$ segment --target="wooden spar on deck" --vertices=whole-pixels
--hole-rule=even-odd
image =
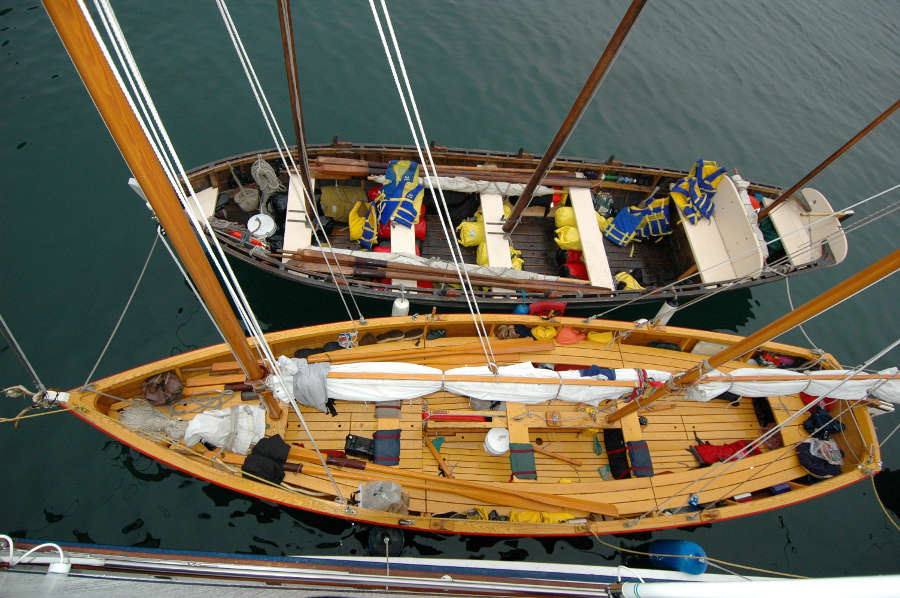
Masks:
[[[575,100],[569,112],[543,156],[538,166],[520,196],[503,226],[503,231],[508,234],[514,227],[517,220],[528,205],[535,189],[565,145],[587,106],[593,98],[599,85],[612,63],[647,0],[633,0],[581,91]]]
[[[261,380],[264,372],[253,355],[246,337],[203,251],[180,203],[102,52],[76,0],[44,0],[44,6],[77,70],[122,155],[141,187],[224,336],[227,343],[251,380]],[[270,397],[265,403],[270,414],[280,416],[280,410]]]
[[[847,150],[884,120],[900,106],[900,98],[895,103],[830,156],[789,189],[783,193],[772,203],[760,211],[758,215],[758,221],[760,222],[776,207],[792,196],[797,191]]]
[[[290,0],[278,0],[278,8],[285,65],[293,118],[293,123],[299,157],[298,167],[304,184],[308,192],[312,193],[312,187],[310,178],[308,157],[307,153],[297,65],[290,5]],[[306,202],[308,215],[313,213],[307,194],[303,194]]]
[[[344,254],[335,254],[330,260],[336,261],[338,267],[344,268],[344,274],[374,278],[406,278],[439,282],[459,283],[455,271],[428,267]],[[553,280],[540,279],[512,278],[479,274],[470,271],[469,276],[473,284],[486,286],[495,285],[502,285],[529,290],[551,290],[574,293],[580,291],[588,293],[608,292],[611,290],[590,285],[587,281],[571,278],[557,277]],[[325,264],[326,260],[320,251],[307,249],[293,252],[289,251],[273,252],[269,255],[275,259],[286,258],[301,262],[300,268],[316,270],[315,264]],[[318,271],[331,272],[326,266]]]
[[[706,360],[704,365],[695,367],[672,378],[667,385],[655,387],[644,401],[634,400],[607,416],[607,422],[612,423],[637,410],[648,405],[669,392],[669,385],[676,388],[696,381],[707,371],[754,350],[759,346],[796,326],[806,321],[896,271],[900,266],[900,248],[887,256],[803,305]]]

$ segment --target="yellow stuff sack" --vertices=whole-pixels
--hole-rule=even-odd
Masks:
[[[511,267],[516,270],[522,270],[524,263],[524,259],[521,258],[521,251],[510,247],[511,261]]]
[[[484,266],[488,266],[489,262],[487,250],[487,246],[486,242],[482,241],[478,246],[476,253],[476,261],[478,265]]]
[[[476,253],[476,261],[478,265],[485,266],[490,266],[489,261],[486,242],[482,241],[478,246]],[[510,246],[511,268],[521,271],[525,261],[520,257],[521,251],[517,250]]]
[[[579,233],[576,226],[563,226],[555,230],[556,236],[554,240],[560,249],[581,251],[582,249]]]
[[[322,193],[320,201],[324,215],[330,217],[338,222],[345,223],[349,223],[349,216],[353,208],[358,202],[366,200],[366,195],[361,187],[331,185],[327,185],[322,188]]]
[[[470,221],[463,221],[456,229],[459,236],[459,241],[461,245],[469,247],[478,245],[484,242],[485,238],[484,229],[484,224],[482,218],[478,217],[474,222]]]
[[[540,523],[559,523],[576,518],[573,514],[562,512],[524,511],[516,510],[510,510],[510,521],[515,522]]]
[[[531,329],[531,333],[537,341],[547,340],[551,340],[555,338],[557,334],[557,329],[552,326],[537,326]]]
[[[566,226],[576,226],[576,221],[574,208],[567,206],[556,208],[554,218],[556,227],[558,228]]]
[[[600,343],[606,345],[610,344],[613,340],[613,332],[606,332],[592,331],[587,333],[587,340],[593,342]]]
[[[365,212],[368,208],[367,202],[363,201],[358,201],[353,207],[348,214],[349,230],[349,237],[351,241],[359,240],[362,236],[364,226],[365,222],[365,218],[359,212]]]
[[[603,216],[597,212],[595,212],[597,220],[597,222],[601,232],[605,231],[613,220],[613,218]]]
[[[624,283],[624,290],[640,290],[644,289],[630,273],[622,271],[616,274],[615,279],[619,282]]]

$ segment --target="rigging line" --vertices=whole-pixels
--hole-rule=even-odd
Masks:
[[[154,235],[154,240],[146,257],[142,268],[129,295],[124,307],[97,359],[81,387],[82,388],[88,384],[93,377],[112,341],[115,337],[122,322],[131,305],[137,291],[141,283],[157,245],[159,237]]]
[[[670,283],[661,287],[654,288],[647,292],[639,295],[621,304],[613,306],[602,312],[591,317],[594,318],[601,318],[614,311],[639,301],[644,300],[673,287],[678,284],[699,276],[700,270],[688,276]],[[820,223],[833,218],[833,214],[824,216],[812,221],[808,224],[770,241],[764,244],[768,247],[779,240],[809,229]],[[893,186],[839,210],[835,213],[854,209],[899,188],[900,184]],[[826,243],[828,239],[822,239],[813,247],[805,247],[772,263],[765,266],[769,268],[785,263],[791,257],[814,248],[820,247]],[[712,270],[717,267],[731,262],[732,258],[727,259],[708,267],[704,271]],[[755,251],[749,250],[735,256],[735,259],[752,255]],[[845,230],[845,234],[849,231]]]
[[[754,469],[752,474],[746,479],[736,483],[705,507],[701,510],[707,510],[711,509],[713,504],[726,499],[734,493],[744,484],[756,478],[771,466],[785,458],[792,456],[794,454],[785,451],[777,458],[765,464]],[[845,400],[848,404],[837,414],[830,419],[824,424],[800,440],[789,444],[795,447],[813,437],[832,422],[837,420],[846,413],[853,414],[853,409],[863,404],[865,400]],[[852,449],[850,449],[857,464],[862,462]],[[825,395],[821,395],[813,402],[817,405],[824,399]],[[704,487],[697,491],[697,493],[701,492],[714,480],[710,480]],[[735,462],[744,457],[739,457]]]
[[[162,241],[164,246],[167,250],[172,260],[181,273],[185,281],[193,293],[198,302],[202,307],[212,323],[224,340],[224,335],[215,319],[212,315],[191,278],[184,268],[180,260],[165,238],[162,227],[158,225],[157,230],[157,236]]]
[[[658,511],[674,497],[685,492],[696,484],[708,478],[710,479],[696,493],[702,492],[708,485],[726,473],[742,458],[746,456],[775,434],[779,432],[790,423],[809,411],[820,402],[827,395],[823,394],[798,411],[725,460],[711,466],[709,471],[698,478],[689,482],[668,497],[664,501],[637,518],[637,522],[653,513]],[[828,393],[838,389],[860,372],[892,350],[900,344],[900,337],[892,343],[867,360],[864,364],[853,370],[833,388],[828,390]],[[722,466],[726,466],[724,470],[719,472]],[[717,475],[710,477],[713,472]]]
[[[451,221],[437,173],[429,148],[427,149],[433,174],[438,186],[438,193],[440,197],[440,205],[437,201],[439,218],[457,274],[460,280],[469,309],[472,314],[476,330],[489,367],[494,366],[494,357],[486,327],[481,316],[468,273],[464,267],[461,272],[457,257],[461,263],[463,260],[454,235],[449,234],[445,218]],[[410,128],[420,161],[426,170],[426,180],[434,198],[434,187],[428,171],[429,163],[424,160],[419,140],[397,74],[377,11],[373,0],[369,0],[370,5],[394,81]],[[385,20],[391,34],[394,47],[406,85],[407,92],[410,97],[422,137],[422,144],[427,148],[427,138],[424,133],[414,96],[405,68],[386,5],[381,2]]]
[[[274,142],[282,164],[289,174],[296,174],[300,181],[300,197],[305,199],[306,205],[311,208],[318,227],[312,225],[312,221],[306,213],[314,237],[320,248],[330,247],[334,262],[339,262],[330,243],[322,243],[317,230],[324,229],[319,215],[315,207],[311,189],[306,189],[305,183],[299,175],[297,166],[286,142],[247,52],[224,0],[217,0],[217,5],[244,71],[265,123]],[[327,267],[350,320],[354,320],[328,258],[326,250],[321,249]],[[342,271],[338,269],[340,276],[343,280],[361,321],[365,320],[353,293]],[[289,176],[289,185],[293,185],[297,189],[292,177]]]
[[[217,248],[227,270],[237,287],[238,297],[225,273],[215,257],[200,227],[193,210],[186,210],[187,200],[181,188],[172,178],[168,171],[170,183],[185,207],[187,214],[220,274],[247,326],[257,338],[257,351],[261,351],[283,389],[286,388],[273,355],[255,317],[217,240],[214,234],[211,234],[213,242]],[[107,1],[105,8],[109,13],[116,35],[129,59],[129,63],[154,115],[156,123],[165,139],[169,150],[177,163],[181,175],[187,188],[191,190],[194,205],[199,208],[199,203],[162,123],[131,54],[111,7]],[[151,136],[147,132],[147,127],[135,108],[134,102],[124,85],[120,76],[86,6],[79,0],[79,4],[86,20],[125,96],[152,147],[153,143]],[[311,440],[336,491],[337,496],[343,500],[340,490],[333,478],[297,406],[292,391],[288,389],[287,396]],[[154,148],[159,160],[159,149]],[[160,162],[165,169],[165,162],[160,158]],[[212,230],[207,220],[207,229]]]
[[[807,251],[823,247],[828,243],[828,239],[826,238],[818,241],[815,245],[802,247],[790,254],[788,254],[764,266],[764,268],[774,273],[783,277],[787,283],[789,275],[780,271],[779,267],[784,264],[788,263],[790,259]],[[675,311],[673,313],[689,307],[729,289],[729,286],[719,286],[719,288],[699,296],[680,306],[675,306]],[[748,281],[753,279],[753,275],[747,275],[737,279],[737,283]],[[846,229],[844,234],[848,235],[853,232],[862,228],[862,226],[852,229]],[[809,342],[813,347],[818,348],[805,333],[801,326],[801,329]],[[788,288],[788,295],[790,307],[792,311],[794,308],[790,296],[790,291]],[[862,225],[865,226],[874,222],[876,220],[871,220]],[[784,236],[787,236],[802,229],[798,229]],[[773,243],[779,239],[774,239],[766,244]],[[813,227],[816,223],[811,223],[807,228]],[[613,309],[611,309],[600,316],[604,315]],[[830,216],[824,217],[829,218]]]
[[[10,347],[12,347],[15,354],[23,367],[28,373],[40,393],[45,393],[47,389],[40,379],[32,365],[11,331],[0,313],[0,330]]]
[[[459,265],[464,261],[454,235],[449,232],[447,223],[451,221],[433,160],[427,162],[422,155],[422,146],[425,146],[431,159],[430,151],[427,147],[427,137],[424,132],[412,89],[410,85],[389,14],[383,2],[382,7],[389,30],[392,36],[393,44],[406,85],[406,89],[418,122],[421,138],[421,143],[411,119],[409,108],[398,78],[397,73],[374,2],[370,0],[370,5],[388,62],[417,151],[419,159],[425,169],[426,181],[432,194],[451,257],[463,290],[482,348],[489,365],[493,364],[494,358],[487,331],[480,314],[472,285],[466,269]],[[438,193],[440,200],[434,195],[434,182],[437,182]],[[434,174],[429,173],[429,166]]]
[[[273,354],[264,337],[258,345],[267,355],[271,356],[271,361],[270,366],[275,377],[274,380],[280,387],[289,400],[290,404],[298,418],[320,460],[320,462],[335,490],[335,494],[342,503],[346,501],[336,481],[333,476],[327,463],[299,408],[294,395],[293,389],[286,384]],[[262,93],[262,86],[260,85],[241,41],[235,25],[225,4],[224,0],[217,0],[217,5],[233,44],[238,52],[239,59],[241,60],[245,73],[250,81],[252,91],[260,104],[260,97],[256,87],[253,86],[254,80],[259,88],[259,92]],[[283,162],[287,167],[282,152],[276,138],[276,147]],[[274,138],[274,133],[272,130],[272,126],[266,118],[266,114],[263,110],[263,115],[267,125]],[[352,316],[346,303],[342,295],[340,295],[348,314],[352,321]],[[268,108],[268,105],[263,92],[263,100]],[[360,320],[364,320],[360,311]],[[294,158],[288,153],[292,162]],[[283,141],[282,136],[282,144],[287,145]],[[335,280],[335,278],[332,273],[332,279]],[[304,191],[308,192],[303,185]],[[271,110],[269,107],[269,112],[271,115]],[[313,230],[315,235],[315,226]],[[314,213],[318,217],[318,214]],[[316,237],[318,241],[318,235]]]
[[[142,104],[142,111],[149,110],[153,116],[152,121],[165,141],[169,152],[177,159],[177,155],[159,116],[128,45],[114,12],[107,0],[102,0],[102,5],[95,3],[108,33],[112,32],[110,39],[123,63],[126,72],[133,76],[133,81],[140,89],[140,93],[135,92],[135,98],[130,94],[124,84],[121,73],[113,61],[106,45],[100,36],[92,17],[82,0],[79,1],[83,14],[90,27],[95,38],[134,115],[167,177],[173,190],[178,197],[200,239],[228,289],[241,317],[248,329],[254,329],[248,322],[248,314],[234,293],[227,276],[219,263],[215,260],[213,252],[195,217],[194,211],[188,208],[188,201],[174,171],[175,167],[157,142],[156,132],[150,133],[149,123],[142,118],[135,105],[136,101]],[[201,212],[198,201],[179,161],[178,166],[188,189],[190,189],[197,213]]]
[[[878,493],[877,488],[875,484],[875,476],[870,476],[871,481],[873,488],[873,493],[877,501],[884,513],[887,518],[897,531],[900,531],[900,526],[890,514],[887,509],[880,497]]]
[[[790,276],[784,276],[787,297],[789,305],[791,311],[794,311],[795,307],[792,299],[790,287]],[[798,327],[801,332],[806,339],[809,344],[815,349],[821,351],[821,350],[812,340],[806,331],[802,324],[798,325]]]
[[[94,0],[120,59],[134,87],[136,81],[141,91],[135,93],[146,115],[145,103],[153,115],[156,127],[167,143],[168,150],[177,164],[187,189],[190,189],[197,213],[201,211],[192,187],[186,176],[149,93],[112,9],[107,0],[103,0],[103,11]],[[188,200],[181,187],[176,181],[174,167],[167,156],[163,155],[159,148],[153,147],[157,157],[164,169],[172,187],[175,191],[183,205],[191,222],[216,266],[248,330],[252,331],[257,340],[257,347],[265,347],[265,341],[252,313],[246,298],[237,296],[221,264],[217,262],[204,234],[195,218],[193,211],[187,208]],[[207,221],[207,228],[222,258],[234,284],[242,292]],[[147,136],[147,126],[142,120],[135,110],[135,114]],[[158,144],[159,140],[155,130],[153,138],[148,135],[148,141],[154,146],[154,138]],[[134,104],[129,97],[129,102],[134,112]],[[104,52],[109,62],[109,56],[104,46]],[[121,86],[121,78],[116,74]],[[116,71],[111,62],[110,67]],[[127,92],[123,89],[123,93],[128,96]]]
[[[879,444],[879,448],[881,448],[894,434],[899,428],[900,430],[900,423],[898,423],[894,428]]]

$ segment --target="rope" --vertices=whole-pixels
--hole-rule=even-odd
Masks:
[[[33,367],[12,333],[1,314],[0,317],[0,330],[9,345],[13,350],[20,362],[31,377],[34,383],[38,388],[40,392],[46,392],[46,388],[41,381]]]
[[[624,552],[645,556],[653,557],[688,558],[706,561],[711,564],[714,563],[756,572],[798,579],[807,579],[807,577],[778,571],[744,565],[707,556],[703,557],[692,555],[678,555],[653,553],[617,546],[602,540],[595,530],[591,530],[591,532],[597,542],[614,550]]]
[[[217,239],[209,222],[205,221],[206,235],[195,214],[202,213],[193,189],[152,100],[108,0],[95,0],[95,5],[115,51],[125,71],[132,89],[140,104],[140,114],[117,68],[86,7],[81,3],[82,12],[123,93],[174,190],[183,204],[190,220],[219,273],[244,323],[256,340],[256,348],[282,387],[286,388],[275,359],[258,322]],[[312,437],[295,401],[291,389],[287,389],[286,394],[318,453],[316,442]],[[185,188],[190,190],[194,209],[188,209],[188,200],[175,174],[175,167]],[[148,111],[152,114],[155,129],[149,130],[145,121]],[[162,137],[169,154],[164,154],[160,149]],[[218,259],[210,246],[209,238],[217,249]],[[340,490],[332,478],[337,494],[340,498]],[[237,32],[229,29],[234,40]],[[324,460],[320,453],[320,459],[327,470]],[[239,54],[243,61],[245,54]],[[220,11],[224,8],[220,3]]]
[[[142,268],[130,293],[123,309],[94,365],[87,376],[82,386],[82,388],[88,384],[94,375],[117,332],[128,310],[141,283],[157,244],[160,236],[155,236]]]
[[[881,499],[878,493],[876,485],[875,486],[874,476],[870,477],[873,489],[873,493],[877,501],[884,513],[887,518],[897,531],[900,531],[900,525],[896,522],[887,509]]]
[[[312,209],[312,213],[318,226],[311,226],[313,235],[322,252],[326,265],[350,320],[354,319],[344,297],[342,288],[337,282],[337,276],[324,248],[328,247],[336,265],[338,260],[330,243],[323,243],[319,236],[318,231],[324,228],[309,189],[307,189],[282,133],[253,67],[230,13],[224,0],[217,0],[217,5],[252,91],[285,170],[297,176],[291,176],[289,182],[297,191],[295,181],[300,180],[299,196],[303,198]],[[338,274],[342,280],[361,321],[366,322],[342,270],[338,269]],[[308,222],[312,223],[307,213]]]
[[[483,321],[467,270],[459,266],[464,260],[454,234],[448,231],[448,223],[453,226],[430,150],[414,96],[396,38],[389,13],[383,0],[381,0],[382,12],[391,37],[393,46],[413,111],[419,131],[419,136],[413,124],[406,98],[403,92],[378,13],[373,0],[368,0],[382,44],[410,129],[419,159],[426,171],[426,181],[434,198],[434,186],[432,181],[436,181],[439,200],[435,202],[438,206],[438,215],[448,246],[453,263],[459,277],[466,302],[473,317],[473,321],[489,368],[496,372],[495,359],[489,339],[489,334]],[[424,160],[422,151],[423,145],[429,161]]]
[[[726,459],[709,467],[709,471],[698,478],[685,484],[657,505],[635,519],[635,523],[654,513],[658,512],[676,496],[684,494],[700,482],[707,480],[695,493],[701,492],[713,482],[728,472],[739,460],[748,455],[772,436],[779,432],[796,419],[816,406],[825,398],[823,394],[783,421],[766,432],[742,449]],[[900,344],[899,338],[890,345],[878,352],[863,364],[851,372],[830,391],[836,390],[864,369]]]
[[[0,418],[0,423],[12,423],[17,424],[21,420],[33,418],[56,413],[68,411],[64,408],[60,408],[60,409],[27,415],[22,415],[21,413],[15,417],[11,418]]]

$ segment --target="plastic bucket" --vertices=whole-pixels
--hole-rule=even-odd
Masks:
[[[248,230],[254,238],[261,240],[265,240],[277,231],[277,227],[273,218],[265,214],[256,214],[249,219],[247,223]]]
[[[509,449],[510,440],[508,430],[504,428],[493,428],[485,435],[484,448],[485,452],[491,455],[497,456],[505,454]]]

